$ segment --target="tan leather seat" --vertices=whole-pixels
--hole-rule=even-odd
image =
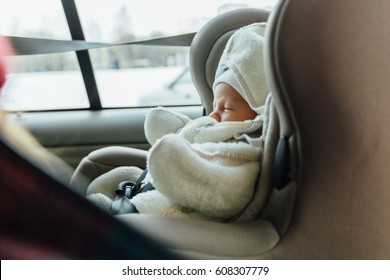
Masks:
[[[390,184],[390,111],[388,107],[390,103],[390,63],[389,52],[390,38],[388,34],[390,1],[382,0],[369,3],[363,0],[351,1],[326,0],[321,1],[283,0],[272,15],[268,30],[266,55],[271,85],[277,109],[280,114],[281,134],[296,140],[299,172],[295,207],[288,232],[278,245],[261,258],[306,259],[390,259]]]

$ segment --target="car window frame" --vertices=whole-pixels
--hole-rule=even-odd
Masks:
[[[96,80],[94,73],[92,64],[90,56],[88,50],[84,50],[80,51],[76,51],[76,54],[85,86],[89,103],[89,110],[99,110],[103,109],[101,103]],[[74,0],[61,0],[62,4],[70,31],[72,40],[85,40],[81,23],[77,9],[76,4]]]

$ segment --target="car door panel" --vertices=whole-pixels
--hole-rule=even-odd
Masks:
[[[81,111],[65,111],[33,112],[19,113],[10,115],[13,120],[25,127],[33,134],[42,145],[61,158],[70,165],[74,167],[79,163],[82,158],[92,151],[98,149],[109,146],[123,146],[146,150],[150,147],[145,137],[144,130],[144,123],[145,117],[152,108],[129,108],[121,109],[105,109],[97,111],[79,110]],[[188,115],[191,118],[197,118],[203,114],[203,110],[201,106],[184,106],[182,107],[171,107],[172,110]]]

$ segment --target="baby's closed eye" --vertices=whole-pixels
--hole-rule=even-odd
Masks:
[[[224,106],[223,107],[223,111],[234,111],[235,110],[235,106],[230,105],[226,105]]]

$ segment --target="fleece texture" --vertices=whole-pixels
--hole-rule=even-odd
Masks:
[[[226,220],[238,214],[249,202],[254,194],[255,185],[260,169],[259,162],[262,156],[262,146],[250,144],[246,141],[235,139],[242,137],[244,132],[249,131],[253,128],[261,126],[262,117],[252,121],[219,123],[209,117],[203,117],[192,121],[175,112],[160,107],[151,110],[146,117],[145,126],[145,132],[152,145],[147,158],[147,167],[149,172],[144,182],[151,182],[156,189],[134,196],[131,201],[140,213],[164,215],[180,217],[217,220],[221,221]],[[115,197],[115,186],[123,181],[128,180],[136,181],[142,171],[136,167],[118,167],[95,179],[87,189],[88,198],[107,210],[110,203]]]
[[[159,191],[171,199],[206,216],[227,219],[237,214],[248,204],[254,193],[254,188],[259,170],[259,159],[261,155],[261,148],[252,146],[243,142],[228,142],[193,144],[178,135],[171,134],[162,137],[150,151],[147,165],[155,187]]]

